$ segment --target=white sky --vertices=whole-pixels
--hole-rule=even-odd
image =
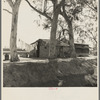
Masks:
[[[18,34],[17,36],[19,40],[19,38],[27,43],[29,43],[29,44],[40,38],[41,38],[45,39],[50,37],[50,31],[45,30],[44,31],[42,26],[38,26],[37,24],[33,22],[35,19],[39,18],[38,15],[38,13],[37,13],[30,8],[26,1],[22,0],[19,11],[18,25],[18,29],[17,33]],[[2,29],[3,43],[3,47],[9,47],[10,36],[11,30],[11,19],[12,15],[7,12],[3,10],[2,13]],[[5,9],[5,8],[10,10],[11,12],[11,9],[7,3],[3,3],[2,1],[3,5],[2,8]]]

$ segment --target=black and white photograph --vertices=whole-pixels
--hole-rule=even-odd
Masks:
[[[3,87],[14,87],[14,88],[18,87],[22,88],[22,87],[26,88],[31,87],[29,88],[44,87],[54,87],[55,90],[61,87],[65,88],[68,87],[89,87],[93,88],[98,86],[98,29],[98,6],[99,0],[2,0],[2,53],[3,83]],[[64,100],[66,99],[61,99]],[[93,99],[96,100],[98,99]]]

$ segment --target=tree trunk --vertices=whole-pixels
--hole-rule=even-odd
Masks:
[[[70,57],[75,58],[76,56],[75,48],[74,43],[74,37],[73,30],[72,21],[68,21],[69,34],[69,38],[70,48]]]
[[[51,29],[50,39],[49,50],[49,63],[48,64],[50,68],[51,73],[52,72],[49,76],[49,78],[52,78],[52,81],[57,81],[58,84],[58,77],[57,79],[58,69],[57,60],[55,58],[57,57],[56,50],[56,34],[57,28],[58,16],[60,12],[61,6],[63,0],[59,3],[58,1],[60,0],[53,0],[54,6],[53,17]]]
[[[11,30],[10,43],[10,53],[11,57],[10,60],[11,62],[18,61],[19,60],[17,52],[17,42],[16,44],[17,40],[17,28],[18,18],[18,14],[19,6],[16,6],[12,8],[12,25]]]
[[[68,24],[69,32],[69,36],[70,50],[70,57],[75,58],[76,56],[75,48],[74,43],[74,36],[73,31],[72,20],[74,19],[69,19],[69,18],[66,13],[65,8],[65,6],[63,6],[63,12],[60,12],[60,13],[64,18],[67,24]]]
[[[60,11],[61,5],[56,5],[55,3],[56,6],[54,8],[54,13],[52,23],[51,30],[50,39],[49,52],[49,58],[53,58],[52,59],[57,57],[56,50],[56,36],[57,26],[58,16]]]

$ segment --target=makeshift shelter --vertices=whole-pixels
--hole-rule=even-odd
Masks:
[[[30,44],[30,46],[31,44],[34,49],[30,51],[30,57],[35,57],[44,58],[48,58],[49,52],[49,44],[50,40],[48,39],[39,39],[33,43]],[[69,53],[70,51],[69,41],[64,39],[63,41],[63,39],[60,41],[56,40],[56,56],[59,58],[63,58],[70,57]],[[73,44],[75,45],[75,49],[77,54],[77,56],[88,56],[89,52],[89,45],[83,44]]]

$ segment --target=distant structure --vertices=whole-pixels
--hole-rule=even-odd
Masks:
[[[48,58],[49,52],[49,44],[50,40],[48,39],[39,39],[33,43],[31,43],[31,45],[33,48],[33,50],[31,50],[29,56],[32,57],[47,58]],[[57,46],[56,44],[56,56],[59,58],[65,58],[70,57],[70,53],[68,52],[70,52],[69,45],[69,41],[65,39],[63,39],[60,41],[56,40],[57,44],[56,42]],[[75,45],[76,54],[79,58],[80,55],[81,57],[84,56],[88,56],[89,54],[89,45],[85,44],[79,44],[75,43],[74,45]]]
[[[32,45],[26,43],[20,39],[18,41],[18,46],[17,50],[18,56],[23,57],[29,57],[29,53],[32,49],[33,51],[33,49]],[[10,58],[10,48],[3,48],[3,60],[9,60]]]
[[[3,60],[9,60],[10,58],[10,49],[8,48],[3,48]],[[17,49],[18,56],[22,57],[20,56],[25,57],[29,57],[29,52],[26,51],[21,49]]]
[[[23,40],[19,39],[18,42],[18,48],[19,48],[28,52],[31,52],[29,51],[33,50],[33,46],[24,42]]]

